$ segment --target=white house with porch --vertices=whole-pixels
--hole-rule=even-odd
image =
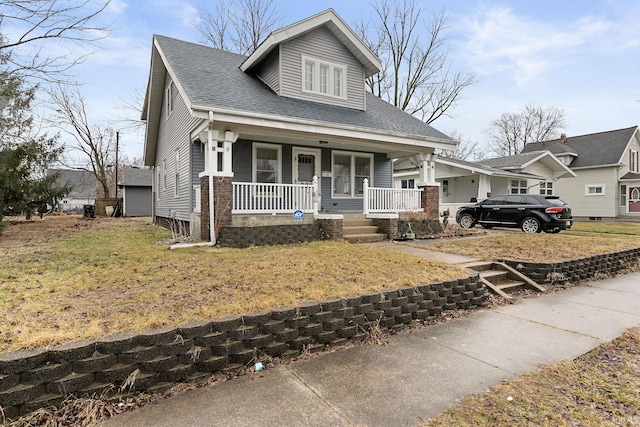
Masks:
[[[458,208],[473,202],[480,201],[492,195],[505,194],[541,194],[556,195],[555,184],[560,178],[575,177],[575,173],[549,151],[537,151],[533,152],[472,162],[456,159],[436,156],[434,161],[435,167],[435,180],[439,186],[439,210],[441,215],[448,210],[453,216]],[[412,157],[394,161],[394,187],[402,189],[415,187],[424,172],[421,162]]]

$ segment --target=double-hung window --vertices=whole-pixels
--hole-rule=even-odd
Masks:
[[[333,197],[362,197],[363,193],[363,182],[365,178],[368,179],[370,185],[373,185],[373,155],[356,153],[340,152],[333,152]]]
[[[637,173],[638,173],[639,169],[638,162],[638,151],[634,150],[630,150],[629,155],[629,166],[630,172]]]
[[[176,149],[175,154],[175,160],[174,181],[174,197],[178,197],[179,195],[180,165],[180,153],[178,149]]]
[[[551,181],[541,181],[540,184],[540,194],[543,195],[553,195],[553,182]]]
[[[163,159],[162,164],[162,190],[165,191],[167,187],[167,164],[166,159]]]
[[[174,81],[170,81],[166,89],[165,97],[165,101],[166,117],[168,118],[172,112],[174,107],[173,103],[175,95],[175,86],[173,82]]]
[[[510,193],[513,194],[527,194],[527,181],[525,180],[511,180],[511,186]]]
[[[346,65],[342,65],[310,57],[302,56],[303,66],[303,91],[341,98],[346,98],[346,92],[344,83],[347,68]]]
[[[272,144],[254,143],[253,146],[253,181],[257,183],[273,183],[271,184],[281,183],[281,146]]]

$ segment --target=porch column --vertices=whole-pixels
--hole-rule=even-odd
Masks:
[[[491,193],[491,188],[490,177],[481,173],[479,176],[478,183],[477,201],[481,201],[489,197]]]
[[[422,153],[415,156],[415,162],[419,168],[419,181],[417,186],[423,190],[421,194],[421,206],[429,219],[439,220],[439,207],[440,185],[435,179],[435,161],[437,156],[433,153],[429,154]]]
[[[201,226],[202,236],[208,236],[211,241],[213,236],[217,236],[220,229],[231,224],[231,212],[233,203],[232,188],[233,173],[232,168],[232,144],[238,139],[238,134],[230,131],[223,131],[214,130],[210,127],[207,131],[205,166],[205,171],[200,174],[201,182],[201,204],[203,212],[207,206],[207,215],[202,215]],[[211,199],[213,204],[208,204]],[[205,180],[207,192],[205,191]]]

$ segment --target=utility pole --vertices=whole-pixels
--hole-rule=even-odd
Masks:
[[[115,163],[115,192],[116,200],[118,197],[118,164],[119,158],[118,160],[119,144],[119,131],[116,131],[116,142]]]

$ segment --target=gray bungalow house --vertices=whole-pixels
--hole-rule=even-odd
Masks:
[[[574,217],[596,220],[604,218],[627,217],[640,217],[640,209],[640,133],[637,126],[627,128],[572,137],[562,134],[559,139],[525,145],[523,154],[543,149],[550,151],[576,174],[576,178],[571,180],[559,179],[555,185],[555,189],[572,208]]]
[[[272,227],[274,244],[278,233],[311,233],[318,227],[325,236],[339,236],[345,213],[390,219],[401,210],[429,210],[435,218],[438,211],[438,187],[434,174],[434,149],[452,149],[456,143],[439,131],[367,92],[364,79],[380,71],[380,61],[332,9],[273,32],[249,57],[157,35],[153,37],[150,74],[142,116],[146,123],[144,163],[154,170],[153,194],[154,202],[153,214],[159,223],[181,227],[193,236],[216,243],[220,234],[231,233],[233,228]],[[422,167],[415,190],[404,192],[392,188],[392,158],[412,156]]]

